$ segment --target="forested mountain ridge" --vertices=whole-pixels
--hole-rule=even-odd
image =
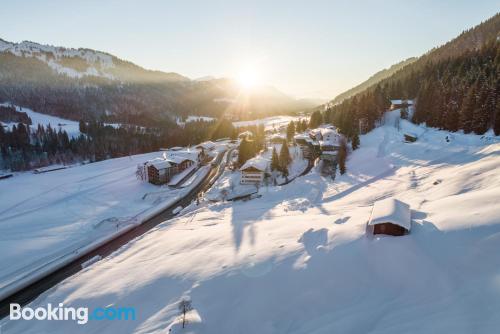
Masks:
[[[418,58],[413,57],[402,61],[378,72],[373,75],[368,79],[360,84],[336,96],[333,100],[329,102],[330,105],[334,105],[343,101],[343,100],[361,92],[373,85],[377,84],[382,80],[390,76],[405,66],[412,63]]]
[[[245,97],[244,103],[238,100],[241,94],[238,85],[228,79],[220,79],[196,81],[175,73],[148,70],[104,52],[87,49],[72,49],[43,45],[33,42],[11,43],[0,39],[0,102],[8,102],[30,108],[36,111],[74,120],[84,120],[97,119],[102,121],[128,123],[149,126],[161,124],[170,124],[175,118],[190,115],[221,116],[224,112],[234,117],[256,118],[263,115],[294,112],[311,106],[294,99],[269,87],[264,87]]]
[[[352,137],[358,133],[360,121],[367,126],[368,130],[372,129],[390,105],[389,99],[416,98],[416,108],[412,121],[419,123],[424,122],[430,126],[453,131],[462,130],[466,133],[472,132],[482,134],[492,127],[496,135],[500,133],[500,13],[475,27],[464,32],[456,38],[440,47],[433,49],[412,63],[405,66],[389,77],[338,104],[328,106],[321,116],[338,126],[343,132]]]

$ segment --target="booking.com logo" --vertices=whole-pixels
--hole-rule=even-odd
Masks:
[[[34,309],[29,307],[21,307],[20,304],[12,303],[10,305],[10,320],[34,320],[52,320],[56,321],[67,320],[71,320],[75,321],[80,325],[86,324],[88,321],[99,320],[135,320],[136,317],[135,308],[131,307],[98,307],[89,312],[89,308],[85,307],[80,307],[76,308],[72,307],[65,307],[63,303],[59,303],[55,308],[50,302],[46,307],[38,307]]]

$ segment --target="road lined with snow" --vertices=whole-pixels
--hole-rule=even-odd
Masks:
[[[3,277],[1,288],[1,314],[5,313],[8,302],[13,301],[23,303],[29,301],[64,278],[71,275],[80,269],[80,264],[97,255],[103,257],[135,237],[140,235],[159,223],[172,217],[171,209],[179,205],[185,206],[197,196],[198,192],[206,190],[206,186],[218,174],[218,170],[209,166],[203,166],[193,175],[193,179],[186,187],[174,190],[166,188],[162,191],[158,191],[158,187],[143,183],[132,181],[147,189],[155,189],[155,191],[146,193],[142,199],[149,203],[153,203],[129,219],[114,217],[104,219],[97,223],[92,223],[92,228],[100,230],[111,224],[117,229],[113,232],[106,228],[99,238],[94,234],[85,235],[84,233],[72,235],[73,244],[63,234],[60,244],[66,246],[58,248],[56,253],[51,253],[52,257],[48,256],[39,258],[23,267],[18,264],[17,271],[11,270],[6,272],[6,268],[16,268],[12,258],[2,258],[0,261],[13,263],[10,267],[4,266],[2,271]],[[23,211],[25,203],[31,203],[38,195],[34,195],[9,207],[0,212],[0,229],[9,232],[8,226],[3,223],[16,218],[26,218],[44,208],[52,209],[59,202],[55,200]],[[130,166],[113,169],[106,173],[95,174],[91,177],[81,179],[78,181],[97,180],[101,177],[118,174],[124,170],[130,171]],[[68,185],[63,183],[45,191],[45,196]],[[99,190],[116,182],[110,181],[96,187],[91,187],[90,191]],[[221,151],[215,159],[216,165],[220,165],[225,151]],[[33,284],[19,293],[11,294],[16,291],[30,284]],[[79,193],[71,195],[81,199],[83,194]],[[137,206],[130,204],[131,208],[137,210]],[[134,198],[143,193],[132,194]],[[130,203],[131,193],[125,193],[129,198]],[[32,175],[22,175],[19,179]],[[1,236],[0,245],[5,240]],[[28,233],[26,239],[33,236]],[[117,179],[123,180],[122,174]],[[108,210],[107,214],[116,211]],[[16,215],[11,213],[17,209]],[[44,281],[36,282],[39,278]],[[165,197],[167,191],[170,195]],[[49,273],[58,270],[53,274]],[[139,156],[143,159],[144,155]]]

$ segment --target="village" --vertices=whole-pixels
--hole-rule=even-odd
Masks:
[[[298,118],[287,123],[271,126],[242,126],[236,139],[222,138],[215,141],[208,141],[189,147],[175,147],[164,149],[162,155],[138,165],[137,174],[138,178],[158,186],[178,187],[202,166],[211,163],[220,152],[224,153],[227,161],[220,177],[204,195],[206,200],[211,202],[245,200],[261,197],[260,190],[267,187],[284,186],[296,178],[307,174],[314,168],[327,180],[334,181],[338,171],[339,159],[346,159],[342,155],[343,150],[347,155],[348,139],[332,124],[321,124],[316,128],[309,128],[305,119]],[[367,225],[367,233],[372,234],[403,235],[409,233],[411,227],[410,206],[396,198],[373,202],[373,210]],[[389,122],[400,131],[400,122],[407,119],[413,111],[413,100],[392,100],[390,109],[395,117],[387,117],[382,121]],[[403,133],[402,141],[408,143],[415,142],[419,136],[405,129]],[[364,124],[360,120],[360,131]]]

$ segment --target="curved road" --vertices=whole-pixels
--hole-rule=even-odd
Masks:
[[[82,269],[81,264],[96,256],[106,257],[122,246],[139,236],[145,233],[157,225],[174,217],[172,210],[180,206],[184,207],[188,205],[201,193],[207,191],[221,174],[227,162],[221,163],[226,150],[218,154],[214,162],[217,167],[212,167],[210,171],[201,183],[195,187],[185,196],[157,215],[146,221],[142,224],[119,236],[107,243],[88,253],[83,255],[70,263],[26,287],[14,294],[0,301],[0,319],[8,316],[10,311],[9,306],[10,303],[16,303],[24,305],[33,300],[45,291],[78,272]],[[233,149],[230,149],[227,156],[229,161],[230,154]]]

